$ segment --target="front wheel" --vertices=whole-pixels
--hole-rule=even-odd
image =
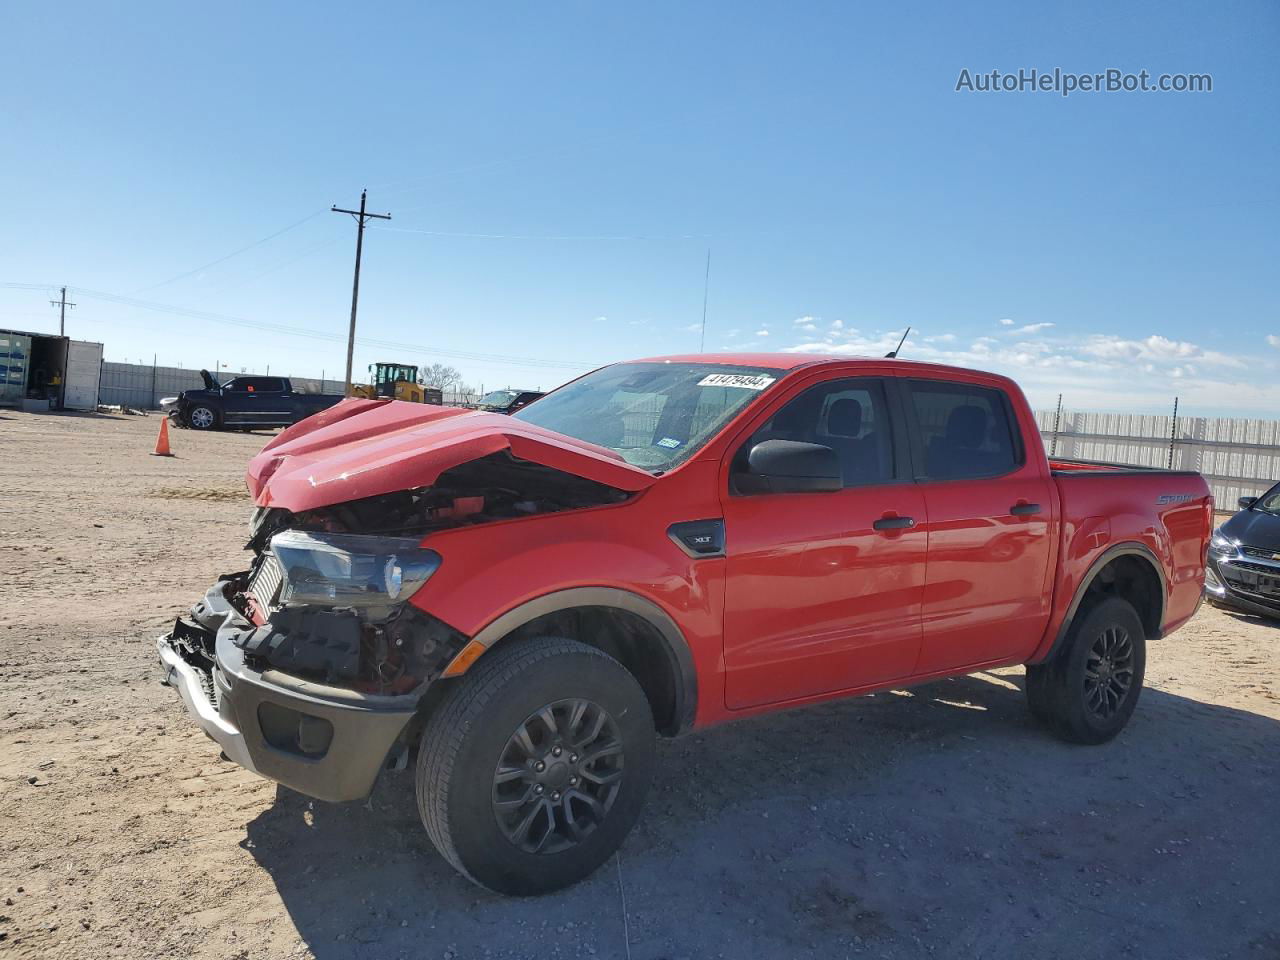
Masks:
[[[217,425],[218,419],[216,412],[207,406],[197,406],[188,411],[187,420],[191,427],[198,430],[211,430]]]
[[[650,706],[638,682],[620,663],[597,649],[572,640],[544,636],[487,653],[443,698],[424,728],[418,759],[416,782],[419,810],[432,843],[457,870],[479,885],[503,894],[532,895],[560,889],[587,877],[617,849],[638,818],[651,779],[655,734]]]
[[[1135,708],[1141,691],[1145,668],[1145,632],[1141,621],[1130,602],[1113,596],[1098,602],[1078,615],[1066,639],[1066,645],[1050,663],[1027,667],[1026,693],[1031,713],[1064,740],[1095,745],[1112,739],[1125,727]]]

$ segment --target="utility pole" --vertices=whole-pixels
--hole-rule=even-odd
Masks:
[[[358,299],[363,234],[367,221],[371,219],[391,220],[391,214],[376,214],[366,213],[366,200],[367,190],[362,189],[359,211],[343,209],[332,206],[330,211],[352,215],[358,225],[349,334],[346,363],[345,390],[346,395],[352,395],[352,370]]]
[[[60,300],[49,300],[51,306],[56,306],[60,308],[60,336],[65,336],[65,311],[68,306],[74,308],[77,304],[66,301],[66,293],[67,289],[64,285],[61,289],[61,295]]]

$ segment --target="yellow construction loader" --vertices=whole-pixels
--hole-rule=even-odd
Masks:
[[[378,362],[370,366],[371,384],[352,384],[351,396],[370,399],[383,397],[410,402],[440,405],[443,401],[441,389],[423,386],[418,383],[418,367],[404,364]]]

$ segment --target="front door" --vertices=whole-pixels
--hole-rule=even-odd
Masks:
[[[891,416],[886,383],[872,377],[833,381],[809,388],[775,409],[736,452],[733,462],[739,467],[753,444],[769,439],[796,440],[833,447],[841,460],[844,485],[838,492],[812,493],[723,494],[726,542],[726,603],[724,626],[727,706],[739,709],[889,681],[909,675],[918,657],[921,639],[920,619],[926,556],[924,497],[910,481],[899,419]]]
[[[977,384],[909,379],[903,381],[916,446],[917,482],[926,502],[928,517],[928,565],[923,608],[923,642],[917,674],[935,673],[1024,656],[1039,642],[1051,606],[1052,492],[1043,457],[1027,456],[1011,402],[1001,389]]]

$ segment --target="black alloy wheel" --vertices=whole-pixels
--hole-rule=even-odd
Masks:
[[[529,716],[512,734],[494,772],[492,809],[505,836],[523,852],[538,854],[556,854],[585,840],[603,823],[619,791],[624,773],[623,744],[615,721],[603,707],[587,699],[567,699],[548,704]]]
[[[504,641],[486,653],[461,677],[450,681],[425,722],[419,748],[416,783],[419,811],[434,846],[453,867],[475,883],[495,892],[524,896],[557,890],[584,879],[614,854],[638,819],[654,770],[656,728],[649,701],[635,676],[618,661],[597,648],[570,638],[546,636]]]
[[[1093,644],[1085,661],[1084,682],[1087,709],[1100,721],[1108,721],[1116,715],[1128,694],[1134,680],[1134,647],[1132,639],[1124,627],[1116,625],[1103,630]]]

